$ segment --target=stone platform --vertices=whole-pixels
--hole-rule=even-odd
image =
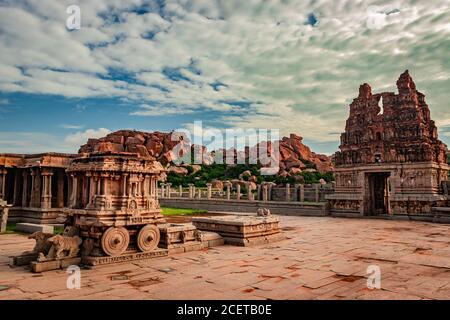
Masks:
[[[233,245],[244,246],[257,245],[282,240],[283,236],[279,227],[279,218],[270,216],[268,217],[246,216],[242,216],[228,215],[230,216],[206,217],[195,217],[191,220],[198,230],[205,231],[216,232],[224,238],[225,243]]]
[[[22,234],[0,234],[0,300],[11,299],[61,300],[76,299],[96,300],[101,299],[125,300],[130,299],[213,299],[253,300],[258,299],[413,299],[450,299],[450,226],[424,222],[308,217],[280,216],[280,226],[288,239],[275,243],[252,247],[223,246],[153,259],[98,266],[91,269],[81,269],[81,289],[73,290],[67,289],[68,273],[64,270],[55,270],[35,275],[22,267],[9,268],[9,256],[17,255],[33,246],[35,241]],[[381,289],[367,289],[367,269],[375,264],[381,270]]]
[[[106,265],[116,263],[137,261],[154,258],[163,257],[168,255],[168,250],[159,248],[149,252],[128,252],[119,256],[103,256],[99,257],[89,256],[83,257],[80,262],[85,265],[91,266]]]

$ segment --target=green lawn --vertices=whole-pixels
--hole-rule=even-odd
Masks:
[[[14,233],[25,234],[16,230],[16,224],[14,223],[8,223],[7,226],[5,234],[6,233]],[[62,227],[54,227],[54,234],[62,234],[64,230],[64,228]]]
[[[183,215],[192,215],[206,213],[208,212],[206,210],[190,209],[178,208],[162,207],[162,213],[164,216]]]

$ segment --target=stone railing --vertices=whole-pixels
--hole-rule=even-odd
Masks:
[[[334,192],[334,185],[330,183],[328,184],[299,184],[293,185],[287,184],[281,187],[271,183],[265,183],[258,185],[256,189],[249,192],[249,187],[244,188],[239,184],[234,185],[229,184],[225,184],[224,190],[216,189],[212,188],[212,184],[207,184],[206,188],[195,187],[192,183],[187,189],[180,186],[174,187],[169,183],[162,183],[158,189],[158,194],[159,198],[164,199],[170,198],[224,200],[247,201],[266,201],[289,202],[326,202],[325,196]]]

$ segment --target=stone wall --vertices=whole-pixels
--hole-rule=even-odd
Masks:
[[[225,191],[216,188],[212,188],[212,183],[205,188],[199,188],[192,185],[188,188],[176,187],[172,187],[170,183],[162,183],[157,191],[160,198],[173,197],[181,198],[212,199],[245,200],[287,201],[302,202],[326,202],[326,196],[333,193],[334,189],[334,184],[330,183],[324,184],[297,184],[293,185],[287,184],[284,186],[278,186],[272,183],[264,183],[256,186],[249,196],[248,189],[244,192],[242,187],[229,185]]]
[[[283,215],[314,216],[328,216],[328,211],[327,204],[323,202],[321,203],[282,202],[272,201],[268,202],[258,201],[241,201],[214,199],[210,200],[206,199],[166,198],[164,198],[159,200],[162,206],[179,208],[185,208],[205,210],[212,212],[233,212],[256,213],[259,208],[266,208],[270,209],[271,213]]]

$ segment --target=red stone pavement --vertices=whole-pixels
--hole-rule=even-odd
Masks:
[[[0,235],[0,299],[450,299],[450,226],[428,223],[371,219],[346,219],[323,217],[289,217],[281,216],[281,224],[287,239],[273,244],[245,248],[229,246],[214,247],[208,250],[178,254],[167,257],[130,263],[124,263],[81,270],[81,289],[66,289],[67,273],[63,270],[34,274],[22,267],[8,267],[9,257],[33,248],[33,242],[23,235],[13,234]],[[381,289],[367,289],[367,267],[375,264],[381,269]]]

